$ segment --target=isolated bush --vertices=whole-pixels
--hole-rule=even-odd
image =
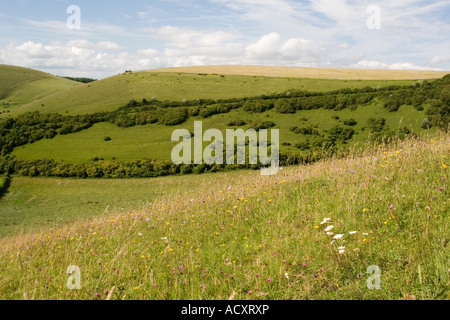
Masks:
[[[243,120],[239,119],[231,121],[226,125],[231,126],[243,126],[247,124],[247,122]]]
[[[352,138],[355,133],[355,131],[351,128],[345,128],[338,126],[334,126],[334,127],[330,129],[328,137],[332,142],[339,140],[344,142]]]
[[[430,120],[427,118],[425,118],[422,123],[421,126],[424,129],[428,129],[432,127]]]
[[[357,121],[356,121],[352,118],[351,118],[347,120],[344,120],[344,125],[353,126],[357,125]]]
[[[369,129],[373,132],[381,132],[384,128],[386,122],[384,118],[379,118],[377,119],[371,118],[368,119]]]
[[[275,123],[271,121],[264,121],[266,122],[261,122],[253,123],[250,128],[253,129],[258,130],[267,129],[271,128],[275,126]]]

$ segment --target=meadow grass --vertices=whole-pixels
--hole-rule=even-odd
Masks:
[[[362,129],[368,127],[368,118],[384,118],[390,129],[395,130],[405,127],[416,133],[425,132],[421,127],[421,123],[426,116],[424,111],[418,111],[411,106],[403,106],[396,112],[390,112],[382,106],[375,103],[367,106],[360,106],[355,110],[346,109],[339,111],[325,109],[297,111],[295,115],[289,114],[282,114],[273,110],[259,114],[252,114],[240,109],[233,110],[229,113],[216,115],[206,119],[199,117],[192,117],[182,125],[171,127],[158,124],[152,124],[127,128],[121,128],[109,123],[99,123],[88,129],[77,133],[56,137],[50,140],[44,139],[32,144],[19,147],[14,150],[13,155],[25,160],[51,159],[73,163],[85,163],[96,157],[107,160],[130,161],[141,159],[152,159],[170,161],[172,150],[177,143],[171,141],[171,136],[175,129],[183,128],[194,132],[194,121],[202,121],[204,130],[212,128],[219,129],[225,138],[229,122],[238,119],[245,120],[249,124],[241,128],[247,129],[254,122],[273,121],[280,132],[280,144],[286,142],[291,144],[290,146],[282,145],[279,150],[283,153],[292,153],[299,154],[300,150],[295,147],[296,143],[303,142],[314,137],[292,133],[289,128],[296,126],[301,127],[315,126],[320,134],[324,134],[334,126],[344,126],[343,121],[352,118],[358,122],[353,128],[356,132],[353,138],[347,142],[347,146],[364,143],[368,139],[369,131]],[[110,137],[111,141],[105,141],[104,137]],[[335,115],[339,117],[339,120],[334,119]],[[204,147],[211,143],[205,142]],[[308,121],[301,121],[304,117]]]
[[[208,188],[218,179],[230,179],[243,173],[234,172],[212,174],[208,173],[201,176],[186,175],[147,179],[121,179],[117,180],[95,179],[80,179],[36,178],[14,177],[9,187],[0,201],[0,238],[20,234],[39,231],[43,229],[56,228],[64,224],[85,221],[106,214],[118,212],[126,212],[132,209],[146,209],[150,203],[165,196],[183,193],[189,193]],[[0,188],[1,182],[5,178],[0,178]]]
[[[144,209],[105,215],[89,221],[62,225],[39,233],[8,237],[0,240],[0,299],[11,299],[243,299],[449,299],[449,202],[448,169],[450,137],[436,135],[431,138],[418,138],[376,148],[367,148],[363,154],[340,159],[329,159],[310,165],[282,169],[277,176],[262,177],[257,171],[240,173],[230,179],[216,179],[213,184],[190,193],[164,195]],[[81,290],[69,290],[66,285],[69,277],[67,270],[71,264],[81,268]],[[370,290],[367,285],[369,278],[368,267],[375,265],[381,269],[381,288]]]
[[[144,98],[148,100],[155,98],[159,100],[182,101],[182,100],[240,98],[287,91],[292,89],[323,92],[346,88],[381,87],[392,85],[410,85],[422,81],[410,80],[375,80],[369,81],[353,80],[309,79],[281,77],[263,77],[239,75],[221,75],[145,72],[135,72],[122,74],[91,83],[82,85],[59,92],[53,95],[28,104],[11,111],[12,115],[33,111],[38,111],[50,113],[86,114],[104,111],[112,111],[127,104],[132,99],[140,101]]]

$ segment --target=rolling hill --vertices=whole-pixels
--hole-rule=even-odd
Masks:
[[[211,128],[219,129],[223,135],[228,128],[272,128],[280,130],[281,154],[292,163],[315,160],[333,148],[333,152],[364,144],[370,139],[412,133],[419,134],[429,129],[428,109],[441,104],[440,94],[448,82],[448,77],[434,81],[416,80],[344,80],[271,77],[194,73],[154,72],[129,72],[99,81],[70,88],[16,109],[17,120],[10,119],[2,125],[4,129],[2,152],[11,155],[24,162],[17,163],[7,160],[0,165],[23,175],[40,175],[106,177],[144,177],[168,174],[168,170],[148,163],[144,165],[134,162],[148,159],[163,162],[171,162],[171,151],[178,142],[171,142],[171,136],[175,129],[186,129],[193,133],[195,121],[203,121],[204,130]],[[48,160],[62,162],[59,169],[49,170]],[[25,111],[42,111],[40,115],[25,115]],[[270,69],[276,75],[280,68],[259,68],[265,72]],[[351,78],[356,71],[343,70]],[[233,67],[229,73],[246,70]],[[123,169],[130,164],[134,169]],[[179,168],[169,172],[179,173]],[[204,142],[203,148],[210,143]],[[192,167],[185,172],[192,172]]]
[[[441,78],[446,73],[430,72],[409,72],[387,71],[376,77],[369,77],[364,74],[372,71],[356,71],[341,69],[339,76],[340,80],[328,76],[322,70],[316,69],[305,72],[300,68],[294,68],[289,72],[282,74],[281,69],[267,67],[231,66],[222,67],[180,68],[160,70],[151,70],[135,72],[128,72],[88,84],[80,85],[29,103],[11,111],[12,116],[29,111],[38,111],[52,113],[84,114],[114,110],[126,104],[132,99],[139,101],[143,99],[152,99],[176,101],[202,99],[216,99],[239,98],[286,91],[292,89],[312,91],[328,91],[346,88],[356,88],[414,84],[417,79]]]
[[[36,70],[8,65],[0,65],[0,112],[14,111],[13,110],[31,102],[44,98],[57,92],[78,86],[79,83]]]

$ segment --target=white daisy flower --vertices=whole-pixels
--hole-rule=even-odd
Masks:
[[[352,231],[348,233],[351,235],[355,234],[358,232],[356,231]]]
[[[335,226],[331,225],[329,226],[323,231],[327,232],[331,231],[334,227]]]
[[[339,240],[340,239],[345,235],[342,234],[338,234],[334,236],[333,239]]]

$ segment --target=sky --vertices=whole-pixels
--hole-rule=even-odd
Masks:
[[[170,0],[154,1],[132,0],[125,1],[77,0],[0,0],[0,63],[28,67],[63,76],[89,77],[99,79],[115,75],[126,70],[140,70],[171,67],[206,65],[255,65],[313,67],[436,70],[450,70],[450,0],[434,1],[410,0],[269,0],[265,1],[247,0]]]

